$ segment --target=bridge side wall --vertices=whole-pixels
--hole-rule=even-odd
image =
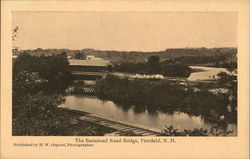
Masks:
[[[107,72],[108,70],[109,69],[105,66],[78,66],[70,65],[70,69],[71,71],[75,71],[90,72]]]

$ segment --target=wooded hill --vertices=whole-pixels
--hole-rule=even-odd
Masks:
[[[63,52],[66,52],[68,56],[70,56],[74,57],[75,53],[80,53],[84,52],[86,56],[87,55],[93,55],[93,56],[102,58],[106,60],[109,60],[114,63],[129,62],[145,62],[145,60],[149,57],[153,55],[156,55],[160,57],[162,61],[179,57],[184,57],[191,56],[195,57],[200,56],[210,57],[215,56],[217,57],[222,56],[227,57],[224,59],[235,62],[236,60],[237,48],[230,47],[227,48],[179,48],[167,49],[163,51],[148,52],[134,51],[124,51],[104,50],[84,49],[80,50],[58,49],[43,49],[39,48],[34,50],[21,50],[21,52],[24,52],[29,53],[33,55],[39,55],[45,54],[43,55],[59,54]]]

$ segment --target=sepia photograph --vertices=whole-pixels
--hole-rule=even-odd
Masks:
[[[238,106],[237,97],[237,57],[238,53],[237,30],[238,25],[237,12],[142,12],[138,11],[120,12],[98,11],[94,12],[48,11],[12,11],[12,136],[182,136],[186,137],[195,136],[204,136],[237,137]]]
[[[249,1],[219,0],[215,1],[203,0],[166,0],[147,1],[137,0],[121,0],[117,1],[109,0],[80,1],[34,0],[20,1],[1,1],[1,65],[0,69],[1,85],[1,101],[0,159],[116,159],[120,158],[125,159],[198,159],[202,158],[211,159],[249,159],[249,122],[250,68],[249,55],[250,45]]]

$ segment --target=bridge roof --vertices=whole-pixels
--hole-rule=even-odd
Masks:
[[[69,65],[74,66],[100,66],[107,67],[105,66],[110,65],[112,64],[108,61],[101,59],[97,59],[99,60],[69,60]]]

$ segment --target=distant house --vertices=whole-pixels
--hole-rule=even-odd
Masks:
[[[110,62],[102,59],[100,58],[92,58],[85,60],[71,59],[69,60],[69,64],[71,71],[75,71],[88,72],[108,72],[109,68],[110,67],[112,66]]]

